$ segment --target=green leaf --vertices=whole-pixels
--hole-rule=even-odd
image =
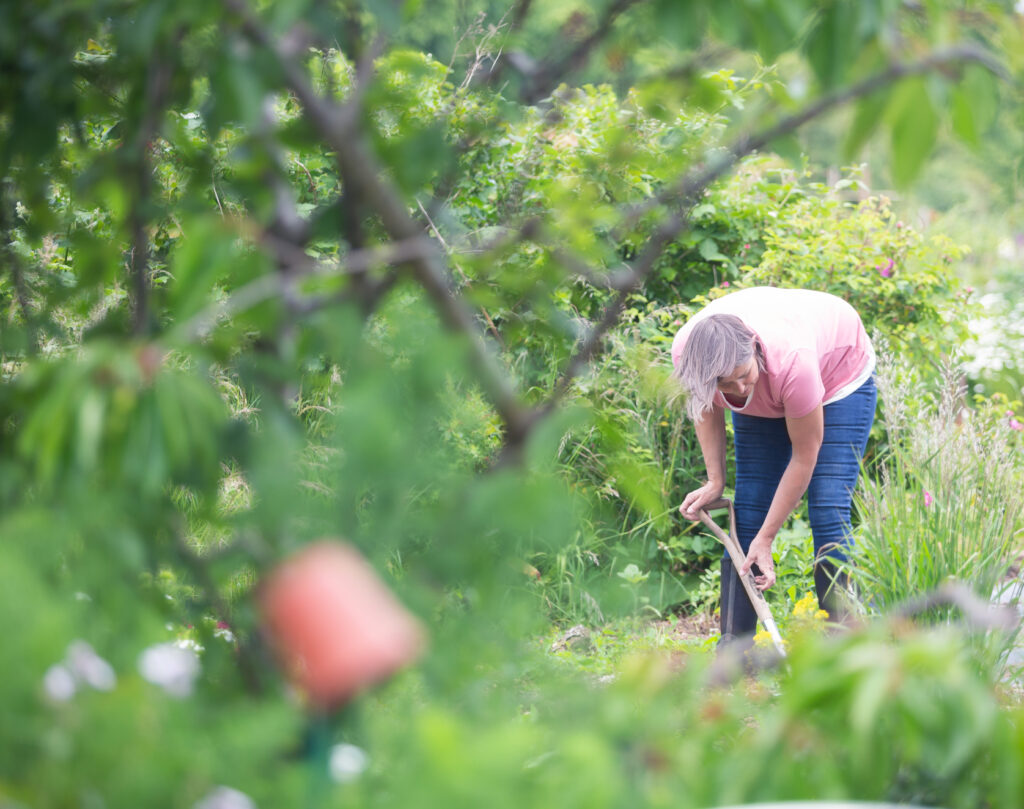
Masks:
[[[719,250],[717,242],[711,238],[706,238],[699,243],[698,248],[700,255],[707,261],[712,261],[723,262],[729,260]]]
[[[973,147],[977,147],[979,143],[979,137],[969,96],[969,92],[963,87],[958,87],[953,89],[951,108],[953,131],[961,140]]]
[[[659,33],[669,41],[681,49],[690,49],[700,44],[701,36],[706,27],[704,8],[703,4],[674,0],[657,0],[652,12],[658,21]]]
[[[857,155],[865,143],[875,131],[879,123],[884,117],[884,113],[890,98],[890,93],[888,89],[867,96],[861,99],[856,108],[855,115],[843,144],[843,151],[844,159],[849,160]]]
[[[857,34],[858,6],[849,0],[835,0],[821,11],[818,19],[807,39],[805,46],[806,55],[822,87],[831,90],[842,82],[850,65],[853,61],[859,43]]]
[[[236,238],[219,221],[212,218],[195,219],[187,228],[189,237],[181,240],[172,257],[170,268],[174,280],[168,287],[169,305],[177,320],[182,321],[197,312],[209,302],[210,291],[219,279],[229,277],[233,266],[233,259],[237,259]]]
[[[768,2],[755,8],[748,5],[745,11],[753,31],[755,41],[760,54],[766,61],[772,62],[793,45],[801,21],[792,19],[790,2]]]
[[[991,128],[999,109],[999,98],[998,85],[995,77],[988,71],[976,65],[971,65],[964,73],[964,82],[956,89],[964,91],[964,100],[970,104],[971,112],[978,135],[983,135]]]
[[[643,573],[635,563],[630,563],[621,571],[617,573],[618,577],[622,578],[631,584],[637,584],[641,583],[647,579],[650,573]]]
[[[745,40],[746,28],[744,24],[745,16],[742,10],[738,8],[735,0],[718,0],[710,4],[714,28],[717,33],[725,42],[738,46],[746,44]]]
[[[235,122],[253,125],[259,123],[265,90],[257,76],[251,59],[244,58],[225,48],[210,74],[210,96],[203,112],[210,133],[213,137],[224,127]]]
[[[411,129],[403,138],[381,139],[377,140],[377,146],[384,161],[390,166],[397,181],[405,190],[412,192],[418,191],[434,176],[444,173],[452,158],[451,151],[445,141],[443,127],[439,125],[432,125],[416,129]]]
[[[917,78],[905,81],[894,93],[889,109],[892,125],[892,173],[894,181],[898,186],[906,186],[916,177],[935,144],[938,125],[938,118],[928,95],[925,80]]]
[[[801,160],[803,156],[803,149],[796,134],[790,134],[774,139],[768,144],[768,148],[789,162],[797,165]]]

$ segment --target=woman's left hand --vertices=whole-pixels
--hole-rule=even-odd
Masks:
[[[772,549],[773,537],[758,534],[751,543],[747,552],[745,561],[739,571],[741,576],[745,576],[751,569],[752,565],[757,565],[762,574],[755,576],[755,582],[759,590],[764,591],[771,587],[776,579],[771,549]]]

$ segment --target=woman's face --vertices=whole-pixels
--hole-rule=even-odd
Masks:
[[[722,393],[741,398],[746,399],[755,387],[759,377],[759,371],[755,357],[752,356],[748,362],[735,368],[732,373],[718,378],[717,387]]]

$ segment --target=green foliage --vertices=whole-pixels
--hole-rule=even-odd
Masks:
[[[986,602],[1004,595],[1007,603],[1016,604],[1019,598],[1008,575],[1024,503],[1021,497],[1024,467],[1018,430],[1012,427],[1013,412],[1004,396],[978,401],[972,413],[961,408],[959,372],[947,372],[946,387],[929,402],[920,389],[915,391],[889,367],[883,367],[879,385],[889,435],[898,439],[891,444],[882,479],[866,479],[856,498],[860,522],[850,568],[861,599],[871,612],[883,612],[952,580],[964,583]],[[993,633],[981,639],[981,665],[998,668],[1017,633],[1006,637]],[[927,613],[929,621],[945,622],[960,614],[956,608],[938,608]],[[920,411],[910,412],[907,402],[926,402]]]
[[[768,225],[764,234],[764,251],[757,266],[748,267],[743,279],[746,283],[818,289],[842,296],[856,308],[870,333],[880,334],[899,347],[902,354],[914,365],[938,364],[941,357],[968,337],[966,317],[972,310],[951,268],[967,253],[967,247],[955,244],[942,234],[925,235],[897,218],[887,197],[864,197],[866,191],[854,176],[840,181],[831,189],[813,185],[807,188],[784,182],[790,201],[785,214]],[[852,189],[864,198],[859,201],[845,201],[842,194]]]
[[[708,687],[706,656],[690,651],[685,669],[673,673],[671,657],[651,649],[672,648],[653,637],[638,640],[619,662],[613,681],[594,679],[590,661],[618,652],[615,637],[596,635],[592,652],[564,654],[561,676],[547,665],[533,668],[517,716],[509,718],[519,693],[513,683],[500,680],[508,711],[459,713],[446,706],[421,707],[414,699],[390,694],[404,709],[399,716],[373,703],[364,716],[374,742],[370,753],[387,759],[351,797],[366,805],[382,805],[381,791],[397,783],[403,797],[420,805],[471,805],[491,795],[487,785],[502,784],[499,805],[613,806],[631,802],[646,806],[706,806],[796,800],[864,800],[965,807],[1016,800],[1022,786],[1014,763],[1019,743],[1019,711],[1002,709],[973,669],[961,637],[951,630],[891,637],[888,626],[866,634],[826,637],[810,632],[793,637],[790,667],[767,680],[724,688]]]
[[[537,3],[525,20],[475,17],[488,3],[164,3],[0,0],[0,617],[4,617],[0,804],[41,806],[200,806],[219,784],[243,790],[258,805],[708,806],[728,801],[827,796],[927,800],[947,788],[949,806],[1019,803],[1017,713],[998,711],[985,682],[963,659],[959,637],[919,634],[897,646],[875,633],[797,644],[776,698],[763,687],[729,700],[707,686],[700,657],[676,680],[660,659],[629,660],[609,643],[602,665],[620,675],[603,691],[533,647],[551,620],[659,613],[707,599],[717,544],[678,520],[676,503],[702,469],[693,435],[683,427],[664,355],[673,333],[704,300],[731,285],[786,282],[846,293],[871,322],[925,354],[959,333],[942,322],[964,314],[948,270],[961,252],[897,226],[884,200],[849,202],[850,185],[816,186],[771,155],[754,156],[715,183],[686,184],[720,165],[741,132],[764,128],[908,54],[967,36],[987,57],[959,77],[954,69],[878,90],[878,122],[860,121],[858,141],[875,125],[890,135],[898,179],[910,181],[948,119],[966,142],[981,140],[1008,91],[991,83],[988,65],[1019,70],[1019,33],[983,7],[968,15],[956,4],[762,2],[597,4]],[[348,538],[428,627],[431,649],[414,671],[340,715],[311,717],[263,643],[257,583],[285,555],[324,535]],[[142,662],[155,647],[199,662],[190,693],[160,685]],[[344,740],[369,750],[370,769],[326,785],[329,747]],[[557,382],[602,317],[612,326],[568,384]],[[671,229],[641,284],[629,275]],[[806,576],[806,559],[788,549],[793,579]],[[448,48],[453,21],[468,35]]]

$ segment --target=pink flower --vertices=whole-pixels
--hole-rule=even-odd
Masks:
[[[750,243],[745,243],[744,246],[744,250],[749,250],[751,246]]]
[[[894,262],[890,257],[886,266],[877,265],[876,269],[878,269],[879,273],[882,277],[887,278],[891,277],[893,273]]]
[[[925,489],[923,496],[924,504],[926,508],[930,507],[933,503],[934,499],[930,492]]]
[[[1010,429],[1018,431],[1024,431],[1024,424],[1023,424],[1015,418],[1010,418],[1009,425]]]
[[[728,281],[723,281],[721,285],[721,287],[726,288],[730,287],[730,282]]]

